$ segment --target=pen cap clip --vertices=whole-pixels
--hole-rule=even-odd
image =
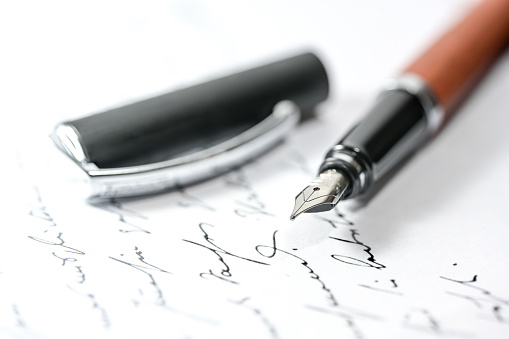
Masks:
[[[290,101],[280,101],[274,108],[271,114],[259,123],[245,131],[216,145],[202,150],[165,161],[136,166],[113,168],[98,168],[95,164],[82,161],[77,164],[87,173],[91,183],[90,199],[101,199],[132,196],[164,191],[168,189],[185,185],[195,181],[220,174],[236,166],[240,165],[269,148],[282,139],[300,120],[300,111],[297,105]],[[82,150],[72,149],[77,145],[72,143],[77,137],[74,130],[65,125],[60,125],[56,130],[52,137],[59,147],[72,154],[83,154]]]
[[[285,126],[299,114],[281,114],[282,107],[289,107],[290,100],[293,112],[300,112],[299,116],[308,115],[314,107],[328,96],[328,79],[322,63],[314,54],[307,53],[211,81],[97,114],[61,124],[55,130],[53,136],[55,143],[93,178],[106,178],[122,177],[117,181],[127,184],[126,176],[138,185],[143,186],[142,180],[151,180],[141,173],[171,168],[175,175],[177,167],[199,162],[212,156],[222,158],[221,153],[248,147],[238,147],[249,140],[271,139],[263,134],[277,133],[281,139],[281,126]],[[164,174],[165,185],[172,186],[189,182],[189,176],[178,174],[173,179]],[[217,167],[231,167],[231,163],[241,164],[238,160],[230,159],[218,162],[206,161],[211,166],[215,167],[208,172],[215,172]],[[160,190],[160,184],[147,184],[145,189],[126,190],[124,195],[150,193],[150,185]],[[201,169],[194,172],[206,176],[211,176]],[[234,152],[244,162],[248,157]],[[197,175],[192,175],[195,181],[201,178]],[[274,128],[261,128],[274,124]],[[174,184],[167,184],[170,178]],[[133,174],[140,174],[138,179]]]

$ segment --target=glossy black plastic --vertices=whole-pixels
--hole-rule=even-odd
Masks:
[[[426,115],[422,106],[416,97],[408,92],[400,91],[387,91],[379,99],[375,107],[366,117],[362,122],[350,131],[338,144],[346,146],[359,148],[362,152],[370,158],[373,163],[378,163],[410,132],[419,124],[424,124]]]
[[[86,150],[89,160],[101,168],[121,167],[166,160],[177,154],[190,153],[196,149],[205,148],[210,144],[215,144],[257,123],[270,114],[273,108],[279,101],[290,100],[296,103],[304,114],[309,114],[315,105],[327,98],[329,88],[326,72],[321,62],[314,54],[306,53],[226,77],[173,92],[66,123],[74,127],[78,133],[82,147]]]
[[[427,125],[427,115],[422,105],[416,96],[406,91],[392,90],[382,93],[373,107],[362,121],[357,125],[328,152],[321,167],[320,172],[330,169],[336,169],[345,175],[351,184],[344,198],[354,197],[367,191],[373,182],[379,179],[407,155],[414,150],[420,140],[426,135]],[[347,159],[353,159],[355,164]]]

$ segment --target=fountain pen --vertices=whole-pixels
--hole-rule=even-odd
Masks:
[[[290,219],[294,220],[300,214],[326,211],[334,208],[339,201],[354,198],[369,191],[375,183],[445,124],[481,77],[509,44],[509,0],[485,0],[478,5],[461,21],[433,44],[397,78],[388,84],[364,119],[359,123],[334,146],[328,151],[315,179],[296,196],[295,203]]]

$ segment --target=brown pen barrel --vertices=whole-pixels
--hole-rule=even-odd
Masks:
[[[486,0],[481,3],[464,19],[436,42],[405,70],[405,73],[413,73],[421,76],[431,88],[437,99],[444,109],[446,121],[450,118],[455,109],[462,101],[488,68],[509,43],[509,0]]]

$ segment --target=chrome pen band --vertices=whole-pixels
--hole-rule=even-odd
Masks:
[[[397,79],[391,81],[379,97],[377,103],[362,122],[356,126],[335,146],[328,152],[320,169],[320,173],[331,169],[335,169],[347,177],[350,182],[349,188],[344,194],[343,199],[353,198],[367,191],[372,184],[383,176],[399,162],[413,151],[428,137],[438,129],[443,118],[443,112],[430,89],[420,77],[412,74],[407,74]]]
[[[333,169],[344,174],[349,182],[347,190],[343,194],[342,199],[346,199],[358,196],[358,195],[363,193],[371,186],[373,178],[372,171],[372,161],[362,153],[360,149],[339,144],[330,149],[325,158],[319,170],[319,173],[323,173],[329,170]]]

